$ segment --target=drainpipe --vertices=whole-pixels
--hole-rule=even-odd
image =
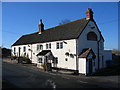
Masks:
[[[99,54],[99,43],[101,39],[101,35],[100,38],[97,42],[98,46],[98,71],[99,69],[99,61],[100,63]]]
[[[32,43],[31,45],[31,63],[32,61]]]
[[[78,67],[79,63],[78,65],[78,42],[76,38],[76,73],[74,74],[78,74],[79,73],[78,69],[79,71]]]

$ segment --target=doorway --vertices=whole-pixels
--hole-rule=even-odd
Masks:
[[[91,70],[93,69],[92,66],[92,59],[90,59],[88,60],[89,64],[89,67],[88,71],[89,69],[89,74],[92,74],[93,71]]]

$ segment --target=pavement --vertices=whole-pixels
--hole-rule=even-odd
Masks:
[[[28,65],[18,64],[12,61],[12,64],[11,62],[7,60],[3,60],[3,75],[3,79],[8,81],[12,84],[16,86],[18,88],[118,88],[118,80],[120,77],[118,76],[87,76],[88,77],[81,75],[77,75],[79,76],[74,75],[64,74],[58,73],[46,72],[41,69],[38,68],[33,65],[34,66]]]

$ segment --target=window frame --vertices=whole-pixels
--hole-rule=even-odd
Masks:
[[[87,40],[93,41],[97,41],[98,38],[96,33],[92,31],[90,32],[88,32],[87,35]]]
[[[59,46],[59,42],[56,42],[56,49],[60,49]]]
[[[51,43],[49,43],[49,49],[51,49]]]
[[[48,44],[46,44],[46,49],[48,49]]]
[[[26,52],[26,47],[24,45],[23,50],[23,52]]]
[[[38,46],[40,45],[37,45],[37,49],[38,51],[40,47]]]
[[[39,49],[42,50],[43,50],[43,45],[39,45]]]
[[[63,42],[56,42],[56,49],[63,49]]]
[[[60,42],[60,49],[63,49],[63,42]]]
[[[16,52],[16,48],[14,46],[14,55]]]
[[[41,57],[38,58],[38,63],[43,63],[43,58]]]

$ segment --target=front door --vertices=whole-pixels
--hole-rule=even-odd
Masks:
[[[48,71],[52,71],[52,68],[51,63],[47,63],[47,69]]]
[[[92,59],[89,59],[88,63],[89,61],[89,68],[88,71],[89,69],[89,74],[93,73],[92,72]]]

